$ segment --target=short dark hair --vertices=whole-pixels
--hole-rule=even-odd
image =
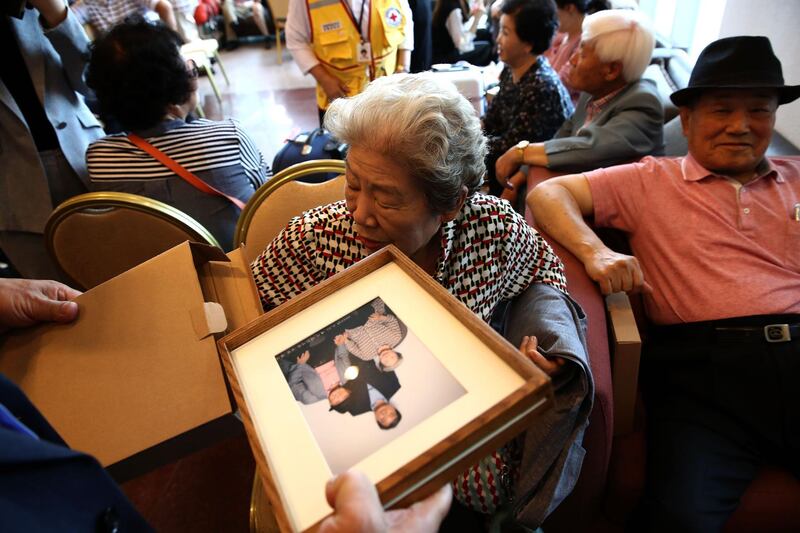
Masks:
[[[606,0],[554,0],[559,8],[564,9],[569,5],[574,5],[578,11],[584,14],[592,14],[599,11],[606,10],[611,8],[610,3]]]
[[[549,48],[553,37],[558,27],[558,20],[555,3],[551,0],[506,0],[501,9],[502,13],[513,17],[518,39],[532,46],[531,53],[535,55],[541,54]]]
[[[385,405],[389,405],[394,409],[397,415],[393,422],[386,426],[384,426],[376,419],[377,424],[380,428],[384,430],[388,430],[393,428],[397,426],[402,418],[400,411],[392,404],[387,402]]]
[[[392,368],[386,371],[386,367],[380,361],[380,354],[383,352],[379,352],[378,363],[379,371],[384,372],[392,371],[396,368],[402,363],[403,359],[402,353],[395,350],[391,349],[397,356],[398,359],[396,365]]]
[[[126,131],[152,128],[161,121],[169,104],[180,105],[188,101],[196,86],[179,51],[181,40],[178,34],[161,24],[152,24],[140,18],[121,23],[92,43],[86,83],[96,92],[102,114],[115,117]]]

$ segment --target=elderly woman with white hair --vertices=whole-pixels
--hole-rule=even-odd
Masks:
[[[572,69],[569,73],[569,85],[583,92],[573,114],[561,127],[552,140],[534,144],[523,139],[498,159],[496,165],[496,177],[510,192],[503,197],[510,199],[515,196],[513,190],[525,182],[525,175],[519,169],[521,165],[541,166],[557,171],[580,172],[614,165],[638,159],[646,155],[661,155],[663,151],[663,107],[654,82],[641,78],[650,61],[654,46],[654,35],[649,23],[642,13],[634,10],[605,10],[584,18],[580,47],[571,58]]]
[[[486,143],[479,121],[467,100],[450,84],[429,74],[391,76],[375,80],[359,96],[333,101],[325,117],[325,126],[340,140],[350,145],[346,163],[345,200],[313,209],[291,220],[251,266],[264,309],[271,309],[350,266],[386,245],[393,244],[486,322],[500,302],[521,294],[531,286],[563,298],[567,288],[562,263],[547,243],[507,202],[478,192],[485,174]],[[511,480],[522,455],[506,447],[483,461],[455,484],[457,497],[478,511],[493,512],[497,506],[510,500]],[[548,374],[572,369],[565,358],[539,353],[536,337],[522,337],[520,349]]]

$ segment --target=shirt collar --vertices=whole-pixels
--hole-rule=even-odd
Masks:
[[[716,174],[702,166],[690,153],[682,160],[682,173],[684,181],[699,181],[708,177],[718,177],[727,178],[725,175]],[[779,174],[769,158],[765,157],[757,168],[757,177],[746,184],[753,183],[763,178],[774,177],[777,183],[782,183],[786,180]]]
[[[157,137],[164,134],[169,131],[178,127],[182,126],[187,123],[182,119],[177,118],[165,120],[150,128],[134,132],[143,138]]]

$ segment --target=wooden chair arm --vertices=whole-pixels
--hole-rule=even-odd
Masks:
[[[634,427],[634,417],[637,393],[639,368],[641,352],[641,338],[636,323],[629,298],[626,293],[621,292],[608,295],[605,299],[612,344],[612,382],[614,402],[614,436],[621,435],[632,432]]]

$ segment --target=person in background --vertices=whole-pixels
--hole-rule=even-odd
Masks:
[[[226,49],[231,50],[238,48],[239,44],[235,28],[239,24],[243,21],[252,20],[259,32],[266,37],[269,35],[264,8],[260,0],[223,0],[221,9],[223,14]],[[271,48],[271,41],[267,37],[266,42],[266,48]]]
[[[73,7],[82,24],[88,24],[96,37],[108,32],[112,27],[122,22],[128,17],[137,16],[142,16],[149,12],[155,12],[160,20],[170,29],[177,30],[177,24],[174,9],[169,0],[82,0],[82,2]]]
[[[500,76],[500,90],[493,99],[483,119],[483,127],[488,140],[487,177],[490,193],[499,197],[504,190],[494,178],[494,166],[497,159],[520,140],[527,139],[533,142],[539,142],[551,139],[559,128],[572,114],[574,109],[566,90],[542,53],[547,49],[557,26],[555,3],[551,0],[506,0],[503,5],[497,42],[499,56],[505,66]]]
[[[89,183],[84,157],[88,144],[105,134],[102,127],[83,101],[92,94],[83,77],[87,57],[88,40],[79,22],[63,0],[32,0],[18,5],[22,8],[11,16],[0,13],[0,47],[4,52],[0,64],[0,212],[0,246],[17,272],[26,277],[60,278],[61,274],[50,258],[45,246],[43,235],[46,222],[54,207],[73,196],[87,192]]]
[[[414,25],[414,48],[411,55],[409,72],[414,73],[426,71],[430,69],[432,64],[432,42],[431,29],[432,7],[432,0],[409,0],[409,4]]]
[[[175,29],[185,43],[199,39],[198,29],[194,17],[194,12],[197,6],[197,0],[169,0],[173,7],[174,15],[176,23]]]
[[[94,457],[70,449],[20,389],[0,374],[0,470],[3,474],[0,478],[0,511],[4,531],[11,533],[37,531],[153,531]],[[320,531],[328,533],[348,532],[379,533],[390,531],[417,533],[434,533],[450,507],[453,494],[448,484],[427,498],[404,509],[384,511],[373,483],[362,473],[352,470],[331,479],[326,486],[326,497],[334,512],[322,522]],[[69,323],[78,317],[78,305],[71,300],[81,293],[56,281],[0,279],[0,335],[10,329],[27,327],[43,322]]]
[[[546,180],[531,192],[528,203],[540,226],[579,258],[604,294],[620,291],[641,292],[650,323],[642,355],[642,388],[647,409],[647,464],[645,494],[630,531],[720,532],[760,468],[766,464],[786,468],[796,479],[800,478],[800,402],[795,379],[800,369],[800,162],[790,158],[764,157],[773,132],[777,107],[800,98],[800,85],[785,85],[781,65],[766,37],[723,38],[708,45],[698,58],[687,87],[672,94],[688,144],[688,156],[676,158],[645,158],[641,162]],[[609,250],[583,219],[591,216],[596,227],[613,227],[627,233],[634,256]]]
[[[409,72],[411,52],[414,48],[414,25],[408,0],[349,0],[345,2],[312,2],[308,0],[290,0],[286,29],[287,46],[301,71],[312,75],[317,83],[316,93],[321,125],[325,111],[333,100],[345,96],[353,96],[363,91],[369,81],[398,72]]]
[[[168,28],[143,21],[131,21],[119,25],[94,42],[87,75],[88,83],[96,92],[102,111],[116,118],[127,133],[114,134],[93,142],[85,155],[93,189],[124,192],[142,195],[167,203],[185,212],[209,230],[225,250],[230,250],[240,209],[228,198],[199,190],[134,143],[128,134],[134,133],[213,188],[244,203],[269,176],[269,169],[255,143],[235,120],[212,121],[204,119],[187,122],[187,116],[197,105],[197,70],[191,61],[186,62],[179,53],[180,37]]]
[[[492,58],[492,45],[490,32],[477,28],[486,10],[483,0],[477,0],[470,6],[468,0],[436,0],[432,21],[433,63],[454,63],[462,61],[479,66],[485,66],[489,64]]]
[[[550,48],[544,53],[553,68],[558,74],[570,94],[573,104],[577,104],[580,94],[580,90],[573,88],[569,83],[569,73],[572,67],[570,60],[580,45],[583,22],[585,17],[599,11],[610,9],[609,1],[605,0],[556,0],[559,23],[558,31],[553,39]]]
[[[663,151],[663,108],[654,82],[641,78],[651,58],[655,40],[649,23],[640,12],[629,10],[607,10],[585,17],[580,48],[572,56],[569,84],[583,92],[573,115],[564,123],[551,140],[531,143],[526,138],[499,157],[496,163],[496,178],[503,186],[514,191],[526,182],[526,173],[518,168],[522,165],[540,166],[557,171],[583,171],[623,163],[649,155],[660,155]],[[512,192],[507,198],[513,199],[516,195]]]

